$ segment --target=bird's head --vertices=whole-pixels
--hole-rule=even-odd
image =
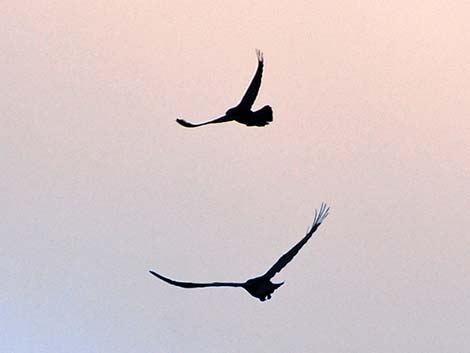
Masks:
[[[231,108],[226,111],[225,115],[228,117],[230,117],[236,115],[237,111],[237,108],[235,107],[233,108]]]

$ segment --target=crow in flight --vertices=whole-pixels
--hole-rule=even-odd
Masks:
[[[245,282],[222,282],[202,283],[184,282],[176,281],[161,275],[151,270],[149,272],[160,279],[170,284],[184,288],[221,287],[240,287],[246,290],[248,293],[262,301],[264,301],[271,298],[271,294],[285,282],[277,283],[271,282],[271,279],[289,263],[312,236],[319,226],[327,216],[329,212],[329,208],[326,204],[322,203],[319,211],[316,210],[313,224],[304,237],[293,247],[278,260],[266,273],[261,276],[250,279]]]
[[[191,128],[209,124],[219,123],[231,121],[235,121],[248,126],[264,126],[273,120],[272,108],[268,105],[256,111],[252,111],[251,108],[257,96],[261,83],[264,63],[263,59],[263,55],[260,50],[256,50],[258,61],[258,66],[255,74],[244,96],[238,105],[226,111],[225,115],[223,116],[207,122],[196,124],[188,122],[183,119],[175,119],[179,124],[185,127]]]

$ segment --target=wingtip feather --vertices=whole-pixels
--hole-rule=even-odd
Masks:
[[[256,51],[257,58],[259,62],[263,62],[264,60],[263,56],[263,52],[259,49],[254,50]]]
[[[322,203],[319,210],[316,209],[315,212],[314,221],[314,225],[320,225],[329,214],[330,207],[324,202],[322,202]]]
[[[178,119],[177,117],[176,122],[179,124],[184,127],[189,127],[187,128],[194,127],[194,124],[190,123],[183,119],[179,118]]]

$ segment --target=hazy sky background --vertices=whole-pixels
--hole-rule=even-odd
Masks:
[[[0,265],[2,276],[0,303],[0,352],[23,353],[225,352],[422,353],[462,352],[469,348],[470,310],[470,30],[468,1],[144,1],[36,1],[4,1],[0,17],[0,158],[2,169],[0,180]],[[241,281],[263,273],[283,253],[303,236],[322,200],[331,205],[331,213],[310,242],[276,279],[287,283],[263,304],[240,289],[185,290],[167,285],[148,274],[150,268],[177,279],[200,281]],[[255,47],[265,51],[265,76],[254,108],[269,104],[274,108],[274,122],[266,128],[250,128],[234,123],[189,130],[175,124],[176,116],[199,122],[219,115],[239,101],[256,69]]]

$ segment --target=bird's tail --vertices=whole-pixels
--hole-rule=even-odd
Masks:
[[[252,118],[252,122],[251,122],[253,126],[264,126],[268,124],[273,121],[273,113],[272,108],[268,105],[267,105],[262,108],[258,110],[253,112]]]

